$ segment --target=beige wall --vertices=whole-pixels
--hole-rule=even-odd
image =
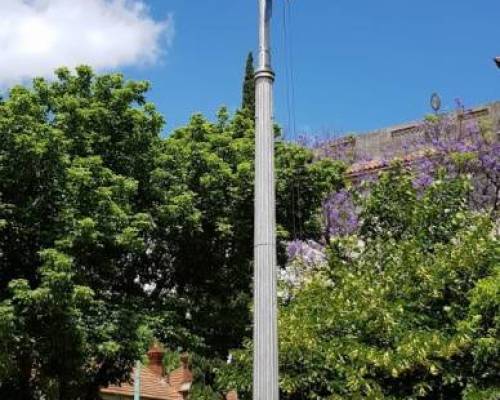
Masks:
[[[354,150],[357,154],[369,154],[371,158],[378,159],[383,157],[388,150],[392,155],[395,152],[390,150],[401,148],[402,141],[414,137],[418,137],[419,134],[418,129],[414,129],[419,125],[418,121],[394,126],[367,133],[355,135],[353,144]],[[473,108],[468,115],[484,118],[490,118],[492,129],[496,134],[496,140],[500,142],[500,102],[495,102],[486,105]]]

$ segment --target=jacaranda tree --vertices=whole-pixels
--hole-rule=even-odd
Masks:
[[[323,244],[324,258],[310,251],[311,244],[304,243],[300,249],[294,243],[291,263],[308,264],[307,270],[314,270],[304,279],[285,280],[287,296],[282,299],[280,317],[280,385],[283,399],[452,399],[496,399],[500,394],[499,382],[500,374],[500,295],[499,243],[488,215],[467,210],[468,196],[472,188],[468,179],[437,174],[424,190],[415,188],[413,182],[418,176],[395,165],[393,170],[385,173],[373,184],[367,196],[348,200],[352,193],[346,192],[330,205],[330,224],[344,224],[344,229],[330,230],[330,240]],[[233,352],[233,363],[223,368],[219,376],[220,387],[237,387],[244,399],[251,393],[251,342],[246,350]]]

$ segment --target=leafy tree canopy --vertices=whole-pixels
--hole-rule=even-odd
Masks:
[[[217,121],[212,123],[200,115],[195,115],[188,125],[175,131],[163,144],[153,187],[169,192],[180,185],[182,190],[176,189],[176,195],[167,194],[168,204],[160,201],[152,213],[161,230],[159,242],[168,247],[156,255],[172,251],[170,282],[165,281],[166,287],[175,287],[176,295],[186,299],[192,319],[188,323],[191,330],[206,339],[210,352],[226,357],[228,349],[241,344],[241,340],[250,332],[249,306],[251,301],[251,288],[253,245],[253,200],[254,158],[253,120],[242,111],[231,120],[224,107],[219,113]],[[312,151],[299,146],[277,141],[277,190],[279,235],[284,240],[300,234],[309,237],[319,237],[321,228],[317,217],[323,198],[329,191],[342,185],[342,165],[330,160],[314,163]],[[284,261],[284,249],[280,250]]]
[[[422,192],[412,186],[413,174],[397,167],[383,175],[372,187],[368,195],[356,200],[359,225],[355,231],[331,238],[326,248],[327,263],[322,265],[281,304],[279,327],[280,337],[280,385],[283,399],[400,399],[435,398],[495,399],[499,394],[500,367],[498,363],[500,344],[500,274],[498,254],[499,245],[489,216],[468,211],[466,207],[470,186],[467,179],[438,177]],[[248,398],[251,387],[251,343],[247,343],[247,350],[234,352],[234,363],[224,368],[217,378],[222,387],[237,387],[244,398]],[[309,261],[302,258],[292,261],[298,263]]]
[[[0,341],[8,367],[2,370],[0,393],[7,398],[31,399],[53,394],[54,398],[93,398],[98,386],[124,377],[143,347],[135,297],[143,291],[136,282],[141,266],[134,261],[147,247],[143,235],[152,228],[152,221],[141,205],[147,195],[146,183],[151,170],[154,151],[163,121],[152,105],[145,102],[144,96],[149,86],[146,82],[125,81],[119,74],[97,76],[87,67],[79,67],[74,75],[65,69],[58,69],[54,83],[36,78],[31,89],[19,86],[12,89],[9,96],[0,106],[0,195],[0,296],[4,327]]]
[[[253,234],[253,117],[242,111],[232,116],[223,108],[214,123],[199,115],[167,138],[161,138],[164,120],[146,98],[149,83],[125,80],[121,74],[95,75],[90,68],[82,66],[73,73],[66,69],[59,69],[53,82],[35,78],[31,88],[16,86],[0,106],[0,397],[24,399],[95,399],[99,386],[124,379],[153,336],[174,349],[180,347],[210,358],[226,358],[228,348],[239,346],[250,329],[251,266]],[[312,151],[280,141],[277,137],[278,195],[282,211],[279,216],[280,236],[286,239],[299,234],[315,237],[321,233],[316,216],[325,193],[341,188],[343,166],[330,160],[315,165]]]

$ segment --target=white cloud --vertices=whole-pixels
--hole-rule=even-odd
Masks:
[[[154,21],[143,1],[135,0],[0,0],[0,84],[8,84],[39,76],[51,76],[55,68],[62,66],[74,67],[80,64],[88,64],[97,69],[107,69],[128,65],[154,63],[162,53],[162,46],[169,47],[174,34],[174,28],[171,16],[162,21]]]

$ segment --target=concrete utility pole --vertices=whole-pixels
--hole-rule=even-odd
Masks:
[[[256,87],[255,152],[254,251],[254,348],[253,371],[253,400],[278,400],[279,396],[278,387],[278,351],[277,328],[277,296],[276,281],[277,277],[275,188],[274,167],[274,144],[272,94],[274,74],[271,68],[270,43],[270,27],[272,8],[272,0],[259,0],[259,44],[258,65],[255,76]]]

